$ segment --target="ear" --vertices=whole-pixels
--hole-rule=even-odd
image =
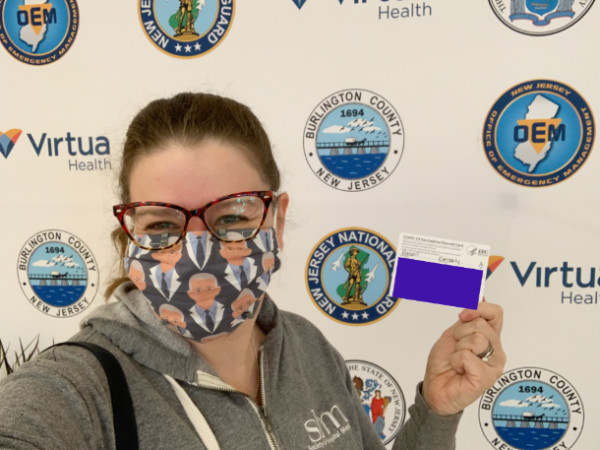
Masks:
[[[289,195],[284,192],[278,196],[277,200],[276,219],[275,224],[277,240],[281,249],[284,247],[283,234],[284,230],[286,213],[289,202]]]

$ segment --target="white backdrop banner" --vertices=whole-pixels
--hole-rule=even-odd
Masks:
[[[0,174],[2,234],[0,339],[10,366],[19,365],[20,347],[38,339],[40,349],[70,337],[88,312],[105,302],[103,292],[119,264],[108,234],[117,225],[110,206],[116,203],[116,174],[125,130],[133,115],[150,100],[184,91],[206,91],[232,97],[252,107],[269,132],[283,175],[283,187],[291,196],[282,267],[269,290],[280,307],[297,313],[313,321],[344,355],[365,409],[385,444],[390,445],[404,422],[431,345],[456,319],[459,308],[393,298],[388,293],[400,232],[490,245],[484,297],[504,307],[506,319],[503,337],[508,358],[505,374],[464,414],[456,441],[460,450],[503,449],[593,449],[600,443],[600,395],[595,367],[593,342],[599,341],[600,215],[596,206],[600,162],[594,148],[596,132],[595,115],[600,110],[599,59],[600,8],[591,0],[495,0],[461,3],[438,0],[192,0],[190,9],[175,0],[88,1],[80,0],[0,0],[0,53],[2,100],[0,111]],[[357,253],[362,270],[361,293],[348,289],[345,261]]]

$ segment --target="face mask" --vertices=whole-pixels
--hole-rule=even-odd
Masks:
[[[124,262],[129,277],[146,298],[159,318],[173,325],[185,337],[200,341],[231,333],[246,320],[255,316],[259,308],[259,300],[266,290],[271,276],[280,266],[275,229],[262,229],[253,239],[241,242],[222,242],[206,231],[196,233],[191,231],[175,246],[165,250],[144,250],[130,242]]]

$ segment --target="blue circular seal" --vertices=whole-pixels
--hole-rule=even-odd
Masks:
[[[32,65],[43,65],[51,63],[62,57],[73,45],[79,26],[79,10],[75,0],[40,0],[33,2],[22,0],[0,0],[0,41],[8,52],[19,61]]]
[[[304,150],[306,159],[313,172],[326,184],[337,189],[351,192],[369,189],[385,181],[395,170],[402,156],[404,144],[404,128],[400,117],[392,104],[379,94],[363,89],[348,89],[333,93],[320,102],[311,113],[304,129]]]
[[[591,109],[581,95],[570,86],[556,81],[539,79],[521,83],[507,90],[493,105],[486,118],[483,130],[483,143],[486,156],[496,171],[508,180],[520,185],[532,187],[543,187],[559,183],[574,174],[586,161],[592,149],[595,136],[595,125]]]
[[[18,275],[22,290],[31,304],[43,313],[55,317],[70,317],[80,313],[89,307],[97,291],[99,278],[96,261],[88,246],[76,236],[63,230],[44,230],[30,237],[20,251],[18,259]]]
[[[395,247],[382,236],[368,229],[356,228],[348,228],[335,231],[325,237],[315,245],[308,259],[306,269],[306,285],[311,298],[320,310],[335,321],[352,325],[366,325],[381,319],[390,313],[398,303],[399,299],[389,296],[390,282],[395,260]]]
[[[561,375],[547,369],[536,367],[522,367],[504,373],[491,388],[482,395],[479,406],[479,419],[481,428],[486,438],[495,449],[501,444],[519,450],[568,449],[572,448],[582,432],[584,421],[584,411],[582,399],[571,383]]]
[[[491,7],[498,18],[508,27],[520,33],[533,36],[542,36],[557,33],[571,27],[585,15],[593,4],[595,0],[580,0],[576,2],[572,0],[510,0],[510,6],[503,0],[488,0]]]
[[[375,430],[384,445],[391,443],[395,438],[403,425],[406,414],[406,404],[402,389],[394,377],[383,368],[369,361],[361,360],[346,360],[346,365],[364,410],[372,423]]]
[[[155,0],[139,0],[139,16],[142,27],[149,40],[161,51],[172,56],[183,58],[192,58],[201,56],[213,50],[224,38],[230,29],[234,17],[235,7],[235,0],[179,0],[179,2],[167,2]]]

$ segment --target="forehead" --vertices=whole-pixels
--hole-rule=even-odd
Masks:
[[[213,287],[216,283],[213,279],[206,277],[208,278],[193,278],[191,281],[191,285],[194,286],[213,285]]]
[[[191,209],[201,206],[216,198],[238,192],[257,190],[265,190],[269,187],[243,150],[231,144],[214,140],[205,140],[196,144],[186,144],[178,142],[170,142],[150,153],[141,157],[134,163],[130,176],[131,201],[159,201],[173,203]]]

